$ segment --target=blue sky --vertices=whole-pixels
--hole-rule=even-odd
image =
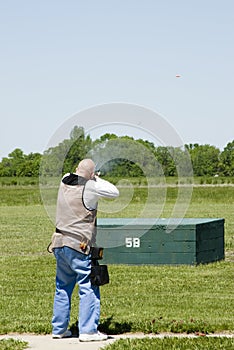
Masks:
[[[145,106],[164,116],[186,143],[212,144],[221,149],[234,138],[234,2],[230,0],[160,0],[81,1],[77,0],[34,0],[1,0],[0,5],[0,94],[1,98],[0,109],[1,124],[0,139],[0,158],[6,156],[16,148],[20,148],[27,154],[31,152],[42,152],[53,134],[69,117],[80,111],[92,106],[114,102],[124,102]],[[176,78],[176,74],[181,74],[181,78]]]

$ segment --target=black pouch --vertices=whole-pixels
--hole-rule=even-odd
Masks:
[[[92,260],[91,272],[90,276],[91,284],[97,286],[101,286],[109,283],[109,276],[108,269],[107,265],[99,265],[97,260],[93,261]]]
[[[91,247],[90,249],[91,259],[97,260],[101,260],[103,257],[103,252],[104,248],[100,247]]]

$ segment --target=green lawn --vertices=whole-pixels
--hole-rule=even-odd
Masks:
[[[21,350],[26,349],[28,344],[26,342],[22,341],[20,341],[12,339],[4,339],[0,340],[0,350]]]
[[[168,331],[177,332],[203,332],[208,333],[225,330],[234,331],[234,320],[233,316],[234,302],[233,290],[234,284],[234,254],[234,187],[199,188],[194,188],[192,201],[186,214],[187,217],[225,217],[226,261],[197,266],[131,266],[113,265],[109,266],[110,284],[102,287],[101,322],[100,329],[110,334],[141,331],[146,333]],[[1,203],[0,210],[0,220],[1,234],[0,238],[1,252],[0,288],[1,292],[0,307],[0,333],[21,332],[50,333],[54,287],[55,262],[53,256],[47,253],[46,248],[53,232],[53,225],[41,204],[38,188],[10,188],[0,188]],[[145,189],[137,189],[129,206],[123,211],[125,217],[136,215],[140,211],[140,207],[147,195]],[[176,188],[168,189],[166,202],[161,217],[169,217],[176,199]],[[71,325],[75,325],[77,318],[78,299],[76,290],[73,296],[73,304],[71,318]],[[211,349],[210,345],[205,345],[204,349]],[[148,349],[154,349],[152,344]]]
[[[153,339],[122,339],[117,341],[109,346],[105,347],[105,350],[123,350],[127,349],[142,350],[188,350],[192,349],[201,350],[234,350],[234,339],[222,338],[206,338],[200,337],[195,339],[179,338],[175,338]]]

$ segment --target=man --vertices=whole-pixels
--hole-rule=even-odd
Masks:
[[[79,341],[101,341],[107,339],[107,335],[102,333],[97,330],[100,317],[100,294],[99,287],[91,284],[90,278],[91,266],[91,259],[90,248],[95,244],[96,238],[96,221],[98,198],[101,197],[114,198],[119,195],[119,191],[114,185],[107,181],[102,179],[95,175],[95,163],[90,159],[83,159],[78,165],[75,173],[67,174],[62,179],[58,193],[56,219],[56,231],[52,237],[52,248],[55,256],[57,265],[56,272],[56,290],[55,292],[52,325],[53,329],[52,338],[62,338],[71,336],[71,332],[67,330],[70,318],[71,300],[71,296],[76,283],[78,283],[79,289]]]

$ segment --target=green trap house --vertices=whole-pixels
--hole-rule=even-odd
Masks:
[[[159,219],[133,218],[121,219],[123,218],[103,219],[97,219],[97,245],[104,247],[104,252],[103,263],[114,264],[152,264],[156,265],[161,264],[179,265],[184,264],[195,265],[204,263],[208,263],[224,259],[224,219],[220,218],[215,219],[195,218],[173,219]]]

